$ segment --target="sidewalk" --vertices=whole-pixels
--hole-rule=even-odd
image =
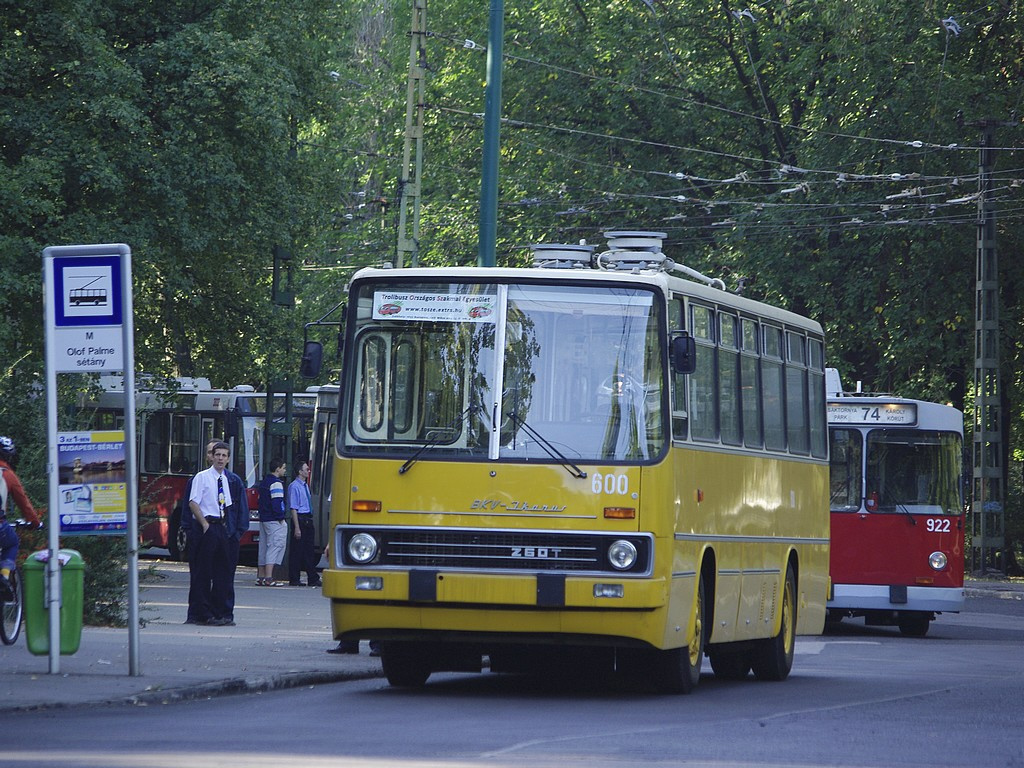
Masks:
[[[974,597],[992,597],[1005,599],[1024,600],[1024,579],[1018,578],[975,578],[967,577],[964,586],[967,599]]]
[[[0,646],[0,711],[71,706],[115,702],[130,702],[141,706],[233,693],[264,690],[381,676],[380,659],[369,657],[365,641],[359,655],[337,655],[325,653],[337,644],[331,637],[329,604],[317,587],[255,587],[255,568],[239,567],[236,578],[236,627],[185,626],[188,583],[187,564],[143,558],[140,562],[140,618],[146,623],[139,631],[139,676],[129,676],[129,629],[84,627],[79,652],[59,658],[59,672],[51,675],[48,656],[34,656],[28,651],[24,631],[14,646]],[[152,565],[158,577],[145,576]]]

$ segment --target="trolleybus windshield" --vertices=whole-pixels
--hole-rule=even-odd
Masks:
[[[959,480],[962,457],[959,436],[955,434],[923,430],[882,429],[869,431],[867,441],[867,462],[866,483],[869,496],[877,492],[878,510],[882,512],[910,512],[926,514],[960,514]]]
[[[861,487],[865,495],[865,507],[868,511],[885,513],[960,514],[960,491],[959,484],[962,447],[959,436],[955,433],[929,430],[873,429],[867,432],[866,444],[863,448],[860,430],[833,427],[831,438],[831,468],[832,511],[858,511],[861,507]],[[866,471],[861,477],[861,450],[866,451]]]
[[[349,454],[384,454],[397,458],[451,458],[554,462],[650,462],[665,451],[664,321],[653,291],[635,286],[437,283],[387,283],[367,280],[352,287],[357,312],[348,385],[342,388],[349,400],[341,450]]]

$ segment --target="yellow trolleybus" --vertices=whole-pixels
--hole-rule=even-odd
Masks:
[[[583,660],[646,676],[659,691],[687,693],[697,684],[705,654],[718,677],[782,680],[791,672],[796,635],[822,632],[828,588],[829,507],[823,335],[817,322],[728,292],[721,283],[674,264],[661,253],[662,233],[614,232],[602,254],[590,246],[535,246],[536,268],[462,268],[364,269],[354,276],[349,287],[332,489],[330,562],[323,579],[337,639],[379,639],[384,672],[391,686],[421,686],[435,670],[480,670],[486,658],[492,671],[516,670],[554,659]]]

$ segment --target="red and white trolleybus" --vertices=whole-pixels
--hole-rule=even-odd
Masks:
[[[274,456],[287,458],[289,437],[294,461],[308,458],[315,392],[294,393],[292,399],[291,430],[281,430],[287,411],[284,395],[275,395],[273,406],[274,429],[266,430],[267,396],[244,384],[230,389],[214,389],[207,378],[178,378],[172,387],[142,385],[136,394],[140,536],[144,546],[168,549],[172,557],[186,559],[188,545],[186,531],[180,526],[181,502],[188,480],[206,465],[204,446],[212,439],[224,440],[231,447],[231,469],[240,476],[247,487],[252,520],[249,531],[240,542],[243,552],[253,551],[258,541],[258,519],[255,487],[266,460]],[[98,396],[79,402],[79,408],[90,429],[123,429],[123,377],[101,376]]]
[[[952,406],[885,395],[842,392],[838,372],[829,368],[826,379],[830,446],[831,528],[830,573],[832,585],[827,621],[834,625],[845,617],[863,617],[867,625],[896,625],[905,636],[924,636],[936,614],[961,611],[964,600],[964,514],[961,494],[963,458],[963,413]]]

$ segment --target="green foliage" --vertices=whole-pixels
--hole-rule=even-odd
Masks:
[[[1019,3],[982,3],[962,12],[922,0],[764,3],[747,8],[703,0],[615,0],[595,5],[529,0],[505,8],[498,262],[521,265],[529,242],[599,242],[603,229],[665,230],[671,258],[821,321],[829,335],[828,363],[869,388],[969,405],[973,360],[978,120],[1013,122],[997,130],[997,237],[1001,263],[1005,410],[1015,456],[1024,455],[1024,332],[1019,115],[1024,68],[1024,26]],[[137,367],[155,375],[206,375],[219,385],[254,384],[296,369],[303,325],[337,305],[354,268],[392,262],[401,207],[411,2],[342,3],[319,0],[167,0],[44,0],[22,5],[0,0],[0,258],[0,376],[12,386],[13,413],[27,403],[43,369],[39,251],[48,244],[127,242],[133,250]],[[428,7],[423,59],[425,78],[420,263],[475,264],[489,12],[486,4],[456,0]],[[276,244],[295,253],[294,311],[270,303],[271,251]],[[14,421],[0,421],[26,441],[34,434]],[[941,21],[953,12],[959,35]]]

